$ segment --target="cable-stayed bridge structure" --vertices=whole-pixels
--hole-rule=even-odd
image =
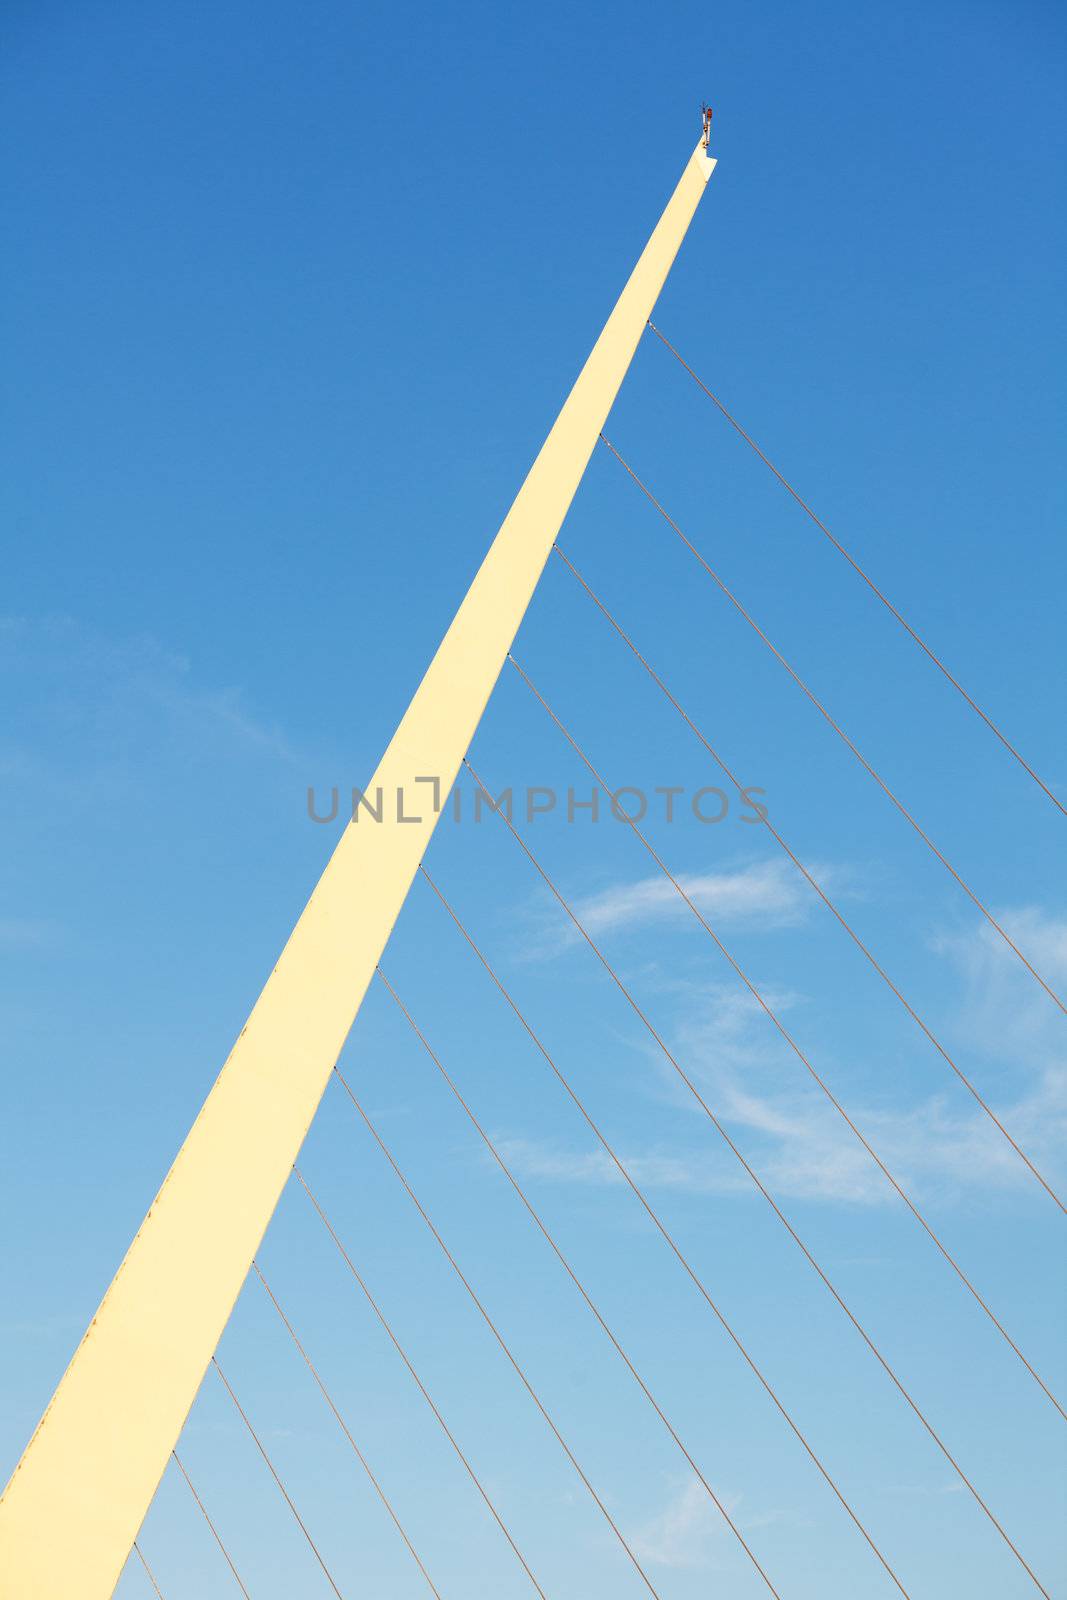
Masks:
[[[570,1251],[391,971],[385,949],[414,883],[441,911],[441,937],[456,940],[484,981],[485,1004],[502,1006],[592,1140],[620,1196],[632,1201],[825,1490],[827,1514],[844,1518],[870,1563],[870,1593],[916,1595],[924,1591],[905,1570],[849,1484],[847,1464],[829,1458],[817,1418],[790,1401],[442,880],[429,853],[458,778],[466,778],[576,945],[585,950],[639,1031],[657,1066],[755,1196],[929,1450],[1032,1590],[1050,1596],[1049,1582],[954,1440],[951,1419],[915,1387],[878,1331],[855,1308],[656,1014],[611,957],[471,748],[484,710],[503,673],[528,697],[597,789],[617,796],[619,777],[554,701],[514,641],[550,561],[574,585],[605,650],[614,648],[643,674],[679,738],[744,802],[750,795],[729,753],[577,560],[560,531],[591,458],[600,449],[682,547],[694,582],[719,592],[1036,989],[1062,1015],[1065,998],[605,430],[618,390],[645,337],[658,341],[707,401],[718,407],[915,648],[992,736],[1042,802],[1064,810],[1051,786],[848,549],[828,528],[654,320],[658,297],[716,167],[705,131],[0,1500],[0,1595],[18,1600],[105,1600],[131,1563],[150,1593],[164,1594],[142,1526],[164,1475],[176,1479],[205,1525],[235,1594],[252,1595],[233,1545],[188,1461],[181,1435],[202,1384],[215,1383],[251,1441],[278,1509],[306,1544],[308,1593],[350,1595],[218,1346],[245,1283],[263,1295],[423,1587],[443,1598],[431,1555],[414,1539],[401,1486],[386,1483],[259,1253],[279,1199],[289,1185],[306,1207],[432,1419],[456,1471],[469,1484],[472,1516],[488,1517],[528,1591],[550,1600],[538,1554],[497,1498],[491,1463],[474,1459],[363,1268],[356,1242],[302,1165],[300,1151],[331,1080],[538,1417],[610,1546],[622,1558],[635,1594],[670,1595],[339,1058],[373,984],[388,1000],[632,1389],[736,1545],[756,1592],[788,1597],[789,1572],[776,1572],[718,1483],[643,1355],[594,1296]],[[986,1292],[980,1262],[963,1259],[785,1014],[780,998],[755,978],[636,811],[619,806],[635,849],[877,1173],[936,1265],[1049,1408],[1067,1422],[1063,1398],[1013,1325],[1012,1313]],[[961,1095],[1006,1149],[1046,1205],[1063,1214],[1064,1197],[1025,1138],[931,1021],[816,864],[796,853],[786,822],[757,806],[754,820],[828,913],[917,1036],[946,1094]]]

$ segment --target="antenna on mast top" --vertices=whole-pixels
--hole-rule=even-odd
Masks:
[[[702,103],[703,133],[703,147],[706,152],[709,146],[710,132],[712,117],[713,113],[711,107],[706,103]]]

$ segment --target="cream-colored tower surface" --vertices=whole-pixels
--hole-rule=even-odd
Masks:
[[[661,288],[715,164],[698,145],[365,792],[383,791],[383,821],[362,812],[348,825],[0,1500],[0,1597],[4,1600],[106,1600],[116,1583],[430,839],[436,820],[430,777],[447,797]],[[397,791],[418,822],[398,820]]]

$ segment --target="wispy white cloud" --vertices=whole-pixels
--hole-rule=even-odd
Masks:
[[[675,1014],[668,1041],[715,1111],[775,1194],[787,1198],[865,1205],[899,1205],[898,1198],[861,1144],[770,1028],[756,1001],[738,987],[683,984],[671,988]],[[967,935],[938,938],[936,950],[956,972],[960,988],[946,1027],[983,1052],[974,1073],[999,1117],[1051,1180],[1057,1178],[1067,1149],[1067,1047],[1062,1038],[1062,1021],[1053,1005],[996,936],[974,928]],[[863,1104],[848,1093],[848,1068],[816,1063],[881,1158],[914,1199],[935,1192],[942,1201],[1027,1189],[1034,1181],[1008,1143],[969,1095],[947,1083],[944,1091],[895,1104]],[[706,1123],[706,1138],[669,1150],[628,1141],[618,1153],[641,1186],[696,1194],[756,1192],[753,1184]],[[622,1181],[616,1168],[595,1143],[573,1146],[514,1139],[504,1141],[510,1161],[523,1175],[546,1182],[601,1186]],[[1028,909],[1006,915],[1012,931],[1051,982],[1067,980],[1067,923]],[[656,1049],[649,1057],[674,1103],[704,1116]],[[767,993],[779,1016],[804,1003],[796,993]]]
[[[772,1192],[781,1197],[865,1205],[900,1204],[893,1190],[851,1131],[821,1099],[782,1091],[756,1094],[721,1076],[715,1093],[707,1093],[709,1105],[733,1136],[747,1134],[742,1148]],[[1022,1163],[980,1110],[952,1109],[941,1095],[901,1111],[849,1105],[850,1113],[891,1171],[914,1198],[936,1188],[944,1199],[1025,1187],[1031,1180]],[[676,1151],[628,1146],[618,1150],[621,1161],[641,1187],[698,1194],[756,1194],[755,1187],[709,1126],[705,1146]],[[519,1175],[548,1182],[600,1186],[624,1181],[599,1146],[568,1147],[546,1142],[503,1138],[497,1140],[506,1159]],[[1052,1167],[1067,1130],[1067,1095],[1062,1077],[1045,1079],[1030,1096],[1000,1110],[1004,1120],[1032,1155]]]
[[[698,1569],[706,1566],[715,1547],[721,1540],[726,1525],[703,1485],[695,1477],[686,1482],[673,1494],[664,1508],[639,1529],[633,1540],[635,1550],[639,1557],[651,1564],[677,1569]],[[732,1517],[739,1502],[739,1496],[718,1494]]]
[[[15,949],[35,948],[46,944],[55,932],[53,924],[41,919],[7,916],[0,916],[0,948]]]
[[[525,1177],[552,1182],[597,1186],[625,1183],[616,1165],[599,1144],[577,1149],[544,1141],[496,1136],[494,1143],[513,1172]],[[693,1193],[721,1192],[724,1186],[712,1162],[696,1153],[682,1154],[657,1150],[641,1152],[619,1149],[619,1158],[634,1180],[643,1188],[673,1189]]]
[[[1010,1066],[1018,1061],[1024,1067],[1033,1062],[1062,1064],[1064,1057],[1062,1015],[993,928],[983,922],[963,933],[940,933],[931,941],[932,949],[954,966],[962,987],[956,1029],[970,1045]],[[997,911],[997,920],[1050,986],[1062,996],[1067,992],[1067,919],[1057,917],[1034,905]]]
[[[836,1127],[770,1096],[760,1099],[750,1097],[742,1115],[724,1113],[724,1107],[712,1107],[734,1137],[748,1131],[744,1151],[770,1190],[779,1197],[867,1205],[894,1204],[894,1193],[856,1139],[842,1124]],[[873,1116],[857,1116],[881,1157],[913,1196],[925,1184],[952,1182],[957,1190],[1018,1183],[1008,1154],[1003,1157],[975,1121],[963,1129],[921,1126],[925,1113],[916,1113],[912,1123],[892,1126],[883,1114],[876,1129]],[[751,1180],[709,1128],[707,1147],[668,1152],[661,1147],[649,1149],[621,1148],[617,1153],[636,1183],[648,1192],[669,1190],[696,1195],[757,1195]],[[598,1146],[568,1147],[544,1141],[497,1139],[503,1155],[518,1176],[553,1183],[604,1186],[623,1182],[617,1168]]]
[[[681,1013],[677,1032],[710,1087],[724,1121],[749,1133],[761,1172],[781,1194],[864,1203],[900,1203],[859,1142],[810,1080],[798,1079],[799,1064],[762,1031],[757,1041],[755,1006],[724,1015],[714,1006]],[[957,987],[937,1030],[965,1055],[970,1077],[1022,1146],[1051,1179],[1062,1168],[1067,1147],[1067,1044],[1058,1010],[992,929],[975,922],[967,932],[937,937],[931,945],[946,962],[946,983]],[[865,1105],[849,1096],[847,1066],[830,1067],[817,1063],[879,1155],[914,1198],[935,1189],[943,1199],[1030,1187],[1034,1178],[974,1099],[946,1076],[944,1089],[916,1100],[897,1090],[898,1104]],[[1003,912],[999,919],[1052,984],[1062,991],[1067,985],[1067,923],[1033,907]]]
[[[214,687],[200,682],[189,660],[147,634],[117,638],[103,634],[66,615],[35,618],[0,616],[0,658],[9,677],[20,673],[33,690],[33,703],[59,733],[93,734],[104,760],[125,744],[143,745],[151,733],[187,743],[227,741],[234,750],[255,750],[289,762],[296,756],[279,728],[252,713],[239,686]],[[39,778],[39,765],[28,748],[12,744],[0,750],[0,775]]]
[[[788,860],[768,859],[725,872],[680,875],[678,880],[695,906],[710,919],[732,927],[757,925],[765,929],[794,926],[805,919],[811,905],[811,891]],[[577,902],[575,912],[592,935],[666,919],[693,916],[675,887],[661,872],[632,882],[617,885]]]
[[[827,1104],[782,1094],[757,1096],[732,1088],[726,1107],[726,1119],[734,1126],[748,1129],[757,1136],[749,1148],[758,1155],[759,1171],[775,1192],[802,1198],[869,1204],[898,1204],[893,1190],[858,1140]],[[950,1108],[948,1096],[936,1096],[900,1111],[849,1104],[850,1114],[891,1172],[914,1198],[936,1189],[943,1198],[1023,1187],[1031,1180],[1017,1157],[979,1108]],[[1043,1094],[1001,1109],[1004,1121],[1025,1141],[1034,1123],[1062,1110]],[[1052,1156],[1046,1126],[1040,1137],[1027,1140],[1036,1154]]]
[[[714,872],[677,874],[677,881],[696,908],[717,931],[747,929],[778,930],[802,926],[818,902],[809,885],[786,858],[769,858]],[[576,916],[593,938],[660,925],[689,923],[700,932],[694,914],[674,884],[660,871],[652,875],[617,883],[590,895],[569,897]],[[582,937],[553,901],[536,901],[529,917],[528,959],[546,959],[571,946]],[[816,872],[824,886],[833,885],[838,895],[853,892],[850,873],[821,863]]]

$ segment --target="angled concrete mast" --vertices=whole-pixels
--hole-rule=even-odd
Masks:
[[[384,796],[384,819],[349,823],[0,1500],[0,1596],[21,1600],[107,1600],[115,1585],[294,1162],[437,822],[428,778],[437,778],[442,801],[453,783],[644,329],[715,164],[707,154],[703,136],[396,731],[366,794]],[[400,822],[397,794],[420,820]]]

